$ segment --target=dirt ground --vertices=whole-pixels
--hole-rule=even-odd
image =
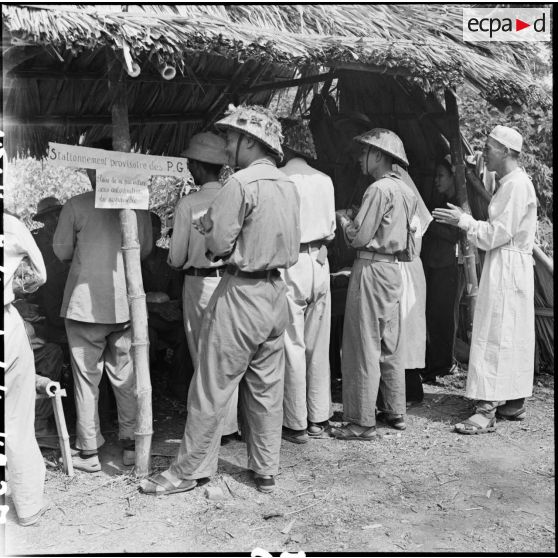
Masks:
[[[538,375],[533,397],[529,400],[528,417],[524,422],[499,422],[497,432],[480,436],[463,436],[452,432],[451,425],[471,413],[471,402],[462,398],[465,374],[461,372],[435,386],[427,386],[424,404],[409,408],[408,429],[402,433],[380,426],[381,437],[373,442],[344,442],[325,437],[300,446],[283,441],[280,470],[274,495],[257,493],[246,471],[246,445],[238,440],[222,447],[218,473],[209,484],[186,493],[160,497],[140,495],[132,471],[122,465],[114,431],[107,434],[107,444],[101,449],[102,471],[94,474],[79,472],[72,478],[66,477],[55,463],[58,454],[53,450],[43,452],[48,462],[46,496],[53,505],[38,525],[26,528],[18,527],[13,510],[8,514],[6,530],[6,554],[51,554],[168,552],[251,552],[256,546],[272,552],[341,552],[345,551],[446,553],[450,552],[527,553],[555,552],[554,385],[552,376]],[[160,394],[155,384],[154,470],[165,469],[178,447],[185,420],[185,406]],[[340,386],[337,381],[334,390],[334,420],[341,421]],[[205,498],[206,487],[220,487],[225,497],[218,501]]]

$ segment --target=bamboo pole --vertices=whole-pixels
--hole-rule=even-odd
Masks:
[[[450,133],[450,147],[452,163],[455,169],[455,181],[458,203],[466,213],[471,214],[470,208],[467,197],[465,167],[463,149],[461,138],[457,100],[453,90],[445,88],[445,101]],[[464,257],[464,266],[466,281],[466,294],[468,310],[467,331],[469,338],[471,333],[478,291],[478,281],[476,267],[475,251],[473,245],[469,242],[465,233],[461,232],[460,243]]]
[[[150,471],[152,428],[151,384],[149,367],[147,310],[141,272],[140,250],[136,211],[129,209],[121,209],[119,213],[121,229],[123,255],[132,333],[132,358],[134,373],[136,377],[136,395],[138,404],[135,435],[136,445],[135,474],[140,478],[148,475]],[[113,130],[113,150],[129,152],[131,148],[129,129],[126,87],[120,63],[113,59],[109,64],[109,89],[112,95],[111,107]]]

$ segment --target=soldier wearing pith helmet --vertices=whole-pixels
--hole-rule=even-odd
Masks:
[[[353,139],[361,145],[360,165],[362,173],[375,179],[365,192],[360,209],[355,216],[347,210],[337,211],[339,222],[349,246],[357,249],[357,256],[352,269],[346,304],[342,349],[343,399],[344,418],[349,424],[332,432],[336,438],[346,440],[372,440],[376,435],[376,406],[381,414],[377,417],[391,426],[401,429],[405,428],[405,372],[401,357],[399,300],[402,292],[402,281],[397,254],[407,247],[407,218],[416,212],[417,200],[413,192],[392,169],[394,163],[409,165],[401,139],[391,130],[375,128]]]
[[[283,158],[281,126],[271,111],[259,106],[242,106],[231,110],[216,126],[226,132],[226,151],[230,165],[240,169],[229,178],[197,226],[205,235],[206,254],[209,260],[222,259],[226,264],[226,271],[210,301],[203,320],[199,344],[199,363],[190,386],[186,429],[178,455],[169,469],[149,479],[143,486],[144,492],[158,494],[187,491],[195,487],[198,479],[212,476],[217,469],[219,443],[224,423],[224,410],[238,385],[243,416],[243,428],[248,450],[248,465],[258,489],[267,492],[273,490],[278,469],[281,437],[284,366],[284,346],[283,335],[288,319],[285,284],[279,273],[279,268],[288,268],[297,262],[300,242],[299,201],[294,183],[275,166]]]
[[[218,177],[227,161],[225,150],[225,140],[217,134],[210,132],[203,132],[194,135],[190,140],[187,148],[181,155],[188,159],[188,167],[196,184],[200,185],[200,189],[180,199],[175,210],[169,253],[169,265],[182,270],[184,275],[183,292],[183,307],[185,332],[193,365],[195,370],[199,359],[198,347],[203,317],[208,304],[225,271],[225,263],[221,260],[211,261],[206,257],[204,236],[195,228],[194,223],[206,212],[223,187]],[[223,432],[223,442],[231,439],[238,430],[237,417],[238,390],[236,389],[227,407]]]
[[[288,287],[289,322],[285,336],[285,382],[283,428],[283,438],[298,444],[308,442],[309,436],[320,437],[328,428],[331,415],[331,400],[329,350],[331,315],[331,302],[329,264],[327,258],[327,244],[334,238],[336,225],[333,183],[330,177],[310,166],[309,162],[317,158],[310,129],[300,120],[286,120],[282,121],[285,138],[283,145],[286,163],[281,170],[295,182],[300,199],[301,242],[298,263],[281,273]]]
[[[465,231],[470,242],[486,252],[474,316],[466,390],[466,396],[477,401],[475,414],[454,426],[460,434],[481,434],[495,430],[497,417],[515,421],[524,419],[526,415],[525,399],[532,394],[534,367],[535,333],[534,324],[534,279],[532,253],[536,234],[537,202],[533,183],[517,162],[524,143],[521,134],[513,128],[498,125],[488,134],[483,153],[487,170],[495,172],[498,186],[489,204],[487,221],[478,221],[458,207],[448,203],[448,207],[435,209],[433,215],[437,221],[455,226]]]

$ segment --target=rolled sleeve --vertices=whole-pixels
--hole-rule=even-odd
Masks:
[[[176,212],[173,223],[173,233],[170,240],[168,264],[172,267],[179,269],[183,267],[187,260],[192,218],[190,208],[185,205],[185,200],[181,200],[176,208]]]

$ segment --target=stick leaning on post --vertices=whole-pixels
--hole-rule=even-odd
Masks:
[[[151,386],[149,366],[149,347],[146,303],[141,271],[140,249],[136,211],[131,209],[121,209],[119,213],[121,228],[123,256],[132,333],[132,358],[134,373],[136,377],[136,388],[138,407],[135,436],[136,442],[135,474],[141,478],[147,476],[150,471],[151,445],[153,431],[152,426],[152,417]],[[129,129],[126,85],[123,77],[122,68],[119,62],[109,58],[109,90],[112,96],[112,104],[111,108],[113,129],[112,143],[115,151],[130,152],[131,148]]]

